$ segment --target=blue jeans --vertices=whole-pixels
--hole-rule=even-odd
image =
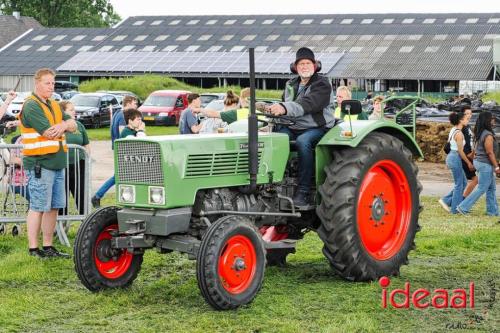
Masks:
[[[95,195],[98,199],[101,199],[106,193],[109,189],[115,185],[115,179],[114,175],[106,181],[98,190]]]
[[[278,132],[288,134],[290,140],[295,140],[298,154],[299,164],[299,170],[298,191],[309,191],[311,187],[311,180],[313,176],[315,163],[314,162],[314,152],[316,144],[318,143],[326,132],[326,128],[315,128],[304,130],[292,130],[287,127],[283,127],[278,130]]]
[[[496,199],[496,185],[493,167],[491,164],[481,162],[474,160],[473,163],[477,171],[478,179],[478,184],[471,194],[459,205],[460,210],[466,213],[470,212],[471,208],[482,195],[486,192],[486,211],[487,215],[494,216],[498,216],[498,205]]]
[[[465,188],[467,184],[467,180],[464,172],[462,166],[461,158],[457,151],[450,151],[446,159],[446,163],[447,167],[451,170],[454,181],[454,188],[444,197],[442,199],[447,205],[451,207],[451,213],[456,214],[457,212],[456,207],[462,202],[463,198],[463,193]]]

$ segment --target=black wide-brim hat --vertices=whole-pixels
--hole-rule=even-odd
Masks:
[[[308,59],[312,61],[313,63],[315,62],[315,58],[314,54],[312,50],[306,47],[301,47],[301,48],[297,50],[296,56],[295,65],[301,60],[304,59]]]

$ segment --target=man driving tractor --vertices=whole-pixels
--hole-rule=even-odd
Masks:
[[[327,78],[318,73],[321,69],[321,63],[315,60],[315,55],[311,49],[303,47],[297,51],[295,62],[291,64],[291,72],[299,75],[287,82],[282,98],[283,102],[270,106],[267,111],[276,116],[285,115],[294,119],[295,124],[287,127],[282,126],[276,131],[288,134],[291,140],[295,140],[299,162],[299,174],[298,187],[293,198],[294,205],[300,208],[307,208],[310,204],[310,192],[314,168],[314,151],[316,145],[327,131],[334,126],[335,122],[334,114],[330,106],[333,95],[332,86]]]

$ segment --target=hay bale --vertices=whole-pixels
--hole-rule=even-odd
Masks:
[[[424,160],[430,162],[441,163],[445,161],[446,155],[443,150],[443,147],[448,139],[448,135],[452,126],[449,122],[443,123],[417,120],[416,132],[417,142],[424,155]]]

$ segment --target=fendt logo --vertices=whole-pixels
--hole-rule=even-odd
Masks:
[[[147,156],[129,155],[123,155],[123,157],[126,162],[145,163],[152,163],[154,159],[154,156]]]
[[[470,282],[468,290],[464,289],[454,289],[450,291],[445,289],[436,289],[432,292],[425,288],[421,288],[411,291],[409,282],[405,283],[404,289],[395,289],[389,292],[387,288],[391,282],[389,278],[384,276],[379,279],[379,283],[382,288],[382,308],[387,308],[388,298],[391,306],[395,308],[409,308],[411,303],[415,308],[422,309],[430,306],[438,309],[445,308],[474,308],[474,282]]]

